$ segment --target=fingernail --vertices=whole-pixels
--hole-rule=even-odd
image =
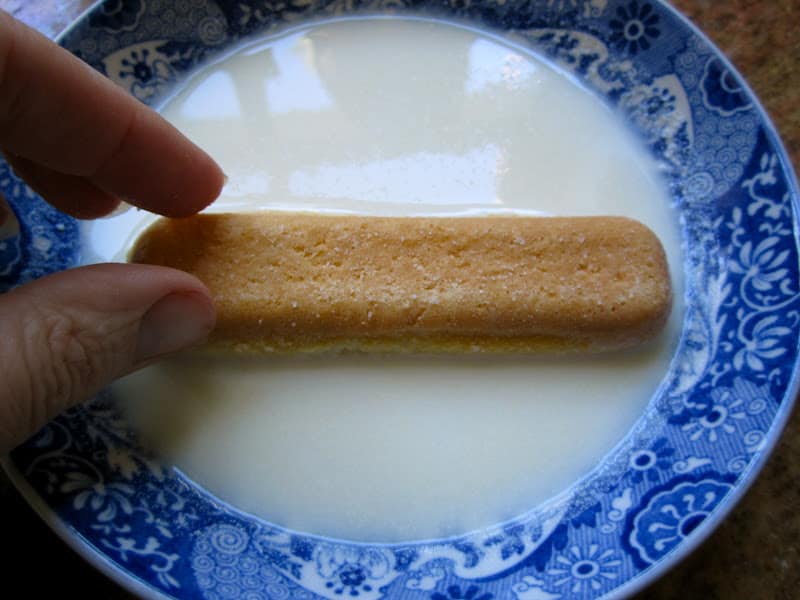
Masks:
[[[120,201],[116,208],[104,216],[100,217],[100,219],[111,219],[119,216],[126,213],[133,208],[132,205],[124,201]]]
[[[150,359],[175,352],[199,344],[205,340],[215,324],[215,312],[212,303],[205,295],[194,292],[169,294],[154,304],[145,314],[140,325],[135,360],[137,364]]]

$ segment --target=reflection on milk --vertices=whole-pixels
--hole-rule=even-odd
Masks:
[[[314,62],[314,44],[302,34],[296,34],[285,39],[284,43],[276,45],[271,52],[278,72],[275,77],[265,79],[265,101],[271,113],[276,114],[297,111],[321,111],[331,107],[334,103],[318,74]]]
[[[400,157],[354,163],[323,165],[311,171],[298,170],[290,175],[288,185],[290,193],[294,196],[324,199],[341,199],[342,189],[336,184],[344,179],[349,181],[346,199],[351,201],[408,204],[424,204],[433,196],[439,205],[500,204],[496,193],[494,176],[501,162],[501,151],[496,145],[488,144],[483,148],[469,151],[465,154],[437,154],[426,152],[410,153]],[[429,184],[423,192],[417,184],[426,180]]]
[[[199,482],[238,507],[298,529],[359,539],[398,540],[461,532],[518,514],[561,490],[596,464],[625,434],[655,391],[670,359],[680,317],[679,305],[664,337],[645,351],[591,358],[409,357],[336,357],[174,362],[134,375],[116,389],[150,443]],[[319,24],[242,50],[197,74],[164,108],[165,115],[220,162],[231,179],[212,211],[277,209],[349,212],[386,215],[521,212],[544,214],[622,214],[643,221],[658,234],[667,250],[678,300],[681,296],[678,233],[666,194],[646,153],[606,106],[565,77],[520,50],[476,32],[428,21],[370,19]],[[86,226],[86,260],[119,259],[151,217],[137,210]]]
[[[469,68],[464,90],[467,94],[472,95],[485,92],[493,86],[501,86],[507,89],[514,89],[523,86],[529,78],[538,73],[540,69],[526,58],[519,54],[488,40],[477,39],[470,45],[468,59]]]
[[[182,106],[180,112],[182,118],[193,121],[230,120],[239,119],[242,114],[242,108],[239,102],[239,98],[234,81],[230,74],[224,71],[218,71],[210,76],[197,87],[192,95]]]

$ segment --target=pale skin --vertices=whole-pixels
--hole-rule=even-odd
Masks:
[[[209,205],[220,192],[225,177],[216,162],[161,117],[52,42],[0,11],[0,150],[17,174],[45,199],[63,212],[85,220],[109,214],[123,200],[140,208],[171,217],[189,216]],[[78,268],[48,276],[0,296],[0,454],[14,448],[61,411],[86,399],[117,378],[165,356],[203,341],[214,326],[215,310],[207,288],[193,276],[172,269],[130,264],[108,264]]]

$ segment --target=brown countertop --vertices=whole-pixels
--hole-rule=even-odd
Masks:
[[[798,597],[800,586],[800,427],[800,415],[796,410],[780,442],[756,483],[724,523],[699,550],[637,598],[656,599],[677,598],[728,599],[788,599]],[[728,56],[747,79],[776,124],[795,165],[800,165],[800,38],[795,31],[800,20],[800,0],[672,0],[674,5],[692,19]],[[7,551],[12,551],[3,564],[7,584],[15,581],[24,586],[24,595],[31,598],[60,596],[77,591],[82,597],[127,600],[132,596],[105,578],[66,547],[35,515],[11,486],[4,473],[0,472],[0,497],[3,509],[0,521]],[[0,7],[53,37],[92,2],[85,0],[0,0]]]

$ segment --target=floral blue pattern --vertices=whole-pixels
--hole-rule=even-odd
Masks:
[[[128,56],[120,60],[119,78],[126,81],[126,85],[132,94],[142,101],[146,101],[153,97],[167,85],[175,80],[177,76],[168,59],[153,49],[146,47],[131,50]]]
[[[92,26],[106,29],[110,31],[114,31],[131,30],[136,28],[143,13],[145,8],[145,4],[143,0],[109,0],[96,9],[89,17],[89,21]]]
[[[623,49],[631,54],[635,54],[641,50],[648,50],[651,46],[652,41],[659,37],[661,32],[658,26],[659,22],[659,17],[652,4],[644,2],[640,5],[636,0],[631,0],[627,6],[619,6],[616,11],[616,17],[609,22],[612,32],[609,41],[619,49]]]
[[[639,507],[633,510],[628,519],[629,534],[624,540],[636,562],[643,565],[656,562],[667,554],[689,535],[704,521],[731,490],[731,478],[723,478],[715,474],[710,473],[698,479],[680,475],[664,485],[652,489],[642,500]]]
[[[553,583],[556,588],[565,588],[570,594],[577,595],[589,593],[596,593],[612,584],[619,576],[618,570],[623,563],[614,550],[610,549],[600,550],[599,544],[591,544],[588,548],[584,549],[576,545],[571,546],[567,552],[558,556],[553,566],[548,570],[548,574],[555,577]]]
[[[631,0],[535,0],[517,3],[501,0],[105,0],[61,39],[63,45],[146,103],[156,104],[198,65],[246,39],[314,19],[379,13],[449,18],[508,34],[579,79],[617,108],[656,156],[669,180],[685,246],[686,305],[683,334],[671,368],[637,425],[592,473],[563,494],[506,523],[454,538],[401,544],[358,544],[289,531],[238,512],[145,452],[107,394],[58,418],[11,455],[12,468],[29,484],[49,510],[112,568],[172,598],[399,598],[441,600],[595,598],[610,593],[622,594],[679,558],[713,526],[746,483],[788,416],[796,390],[800,317],[797,190],[778,140],[751,95],[722,58],[663,2]],[[0,221],[0,286],[2,290],[75,264],[81,251],[78,223],[47,206],[0,161],[0,190],[16,216]]]
[[[669,440],[665,437],[661,437],[654,442],[649,448],[642,448],[631,453],[629,460],[630,478],[632,483],[640,483],[646,479],[650,481],[657,481],[660,477],[659,472],[669,469],[672,465],[672,458],[675,453],[675,449],[669,446]]]
[[[465,588],[463,592],[460,586],[454,585],[448,587],[445,592],[435,592],[430,596],[431,600],[491,600],[495,597],[490,593],[480,593],[480,588],[475,585],[471,585]]]
[[[726,116],[738,111],[747,109],[751,103],[746,94],[743,87],[734,74],[723,63],[719,58],[713,58],[706,64],[701,85],[702,92],[707,106]]]
[[[76,220],[61,213],[42,200],[0,159],[0,196],[6,199],[11,213],[2,212],[4,219],[0,231],[3,237],[0,241],[0,259],[8,260],[0,265],[0,292],[6,291],[14,286],[66,268],[74,264],[79,254],[78,224]]]

